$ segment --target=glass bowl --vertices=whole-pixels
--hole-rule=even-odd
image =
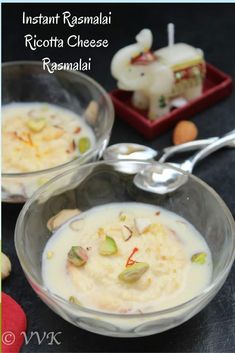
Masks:
[[[45,303],[55,312],[69,322],[86,330],[107,336],[128,337],[146,336],[164,331],[181,324],[195,315],[209,303],[222,286],[231,268],[235,254],[235,224],[230,212],[222,200],[213,189],[195,176],[186,174],[181,170],[163,164],[155,163],[163,168],[171,168],[187,176],[187,182],[171,194],[160,195],[137,188],[133,182],[134,175],[147,166],[151,165],[151,162],[126,161],[102,161],[88,164],[70,169],[47,183],[37,190],[24,206],[17,221],[15,233],[15,240],[16,250],[22,267],[29,282],[34,290]],[[41,258],[46,243],[51,235],[48,230],[46,224],[49,218],[66,208],[78,208],[85,211],[95,206],[116,202],[132,202],[130,201],[140,202],[163,207],[178,214],[188,220],[204,236],[212,254],[213,270],[211,283],[199,295],[184,303],[169,309],[143,314],[113,314],[92,310],[69,302],[52,293],[44,286],[41,273]]]
[[[114,120],[114,109],[110,98],[106,91],[96,82],[89,77],[79,72],[71,71],[57,71],[53,74],[44,71],[40,62],[26,61],[24,62],[11,62],[2,64],[2,103],[3,105],[15,102],[30,102],[51,103],[73,111],[85,120],[85,112],[91,101],[95,101],[98,106],[98,112],[96,121],[88,123],[96,136],[96,143],[92,148],[81,156],[74,160],[58,166],[49,169],[26,173],[2,173],[2,200],[6,202],[25,202],[38,187],[55,176],[67,170],[68,168],[82,164],[88,161],[93,161],[101,157],[103,152],[107,145],[109,140]]]

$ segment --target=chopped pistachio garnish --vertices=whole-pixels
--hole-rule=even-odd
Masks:
[[[91,145],[90,139],[87,137],[83,137],[79,139],[78,146],[79,152],[82,154],[86,152],[86,151],[90,149]]]
[[[131,283],[135,282],[141,278],[144,273],[148,270],[149,266],[147,263],[141,262],[137,262],[139,263],[134,263],[134,264],[129,266],[123,271],[118,276],[120,280],[125,282],[127,283]]]
[[[40,186],[41,186],[45,184],[49,179],[47,178],[43,177],[39,179],[38,178],[37,185]]]
[[[116,254],[118,250],[115,240],[109,236],[106,235],[105,239],[100,243],[99,250],[99,254],[105,256],[107,256],[111,255]]]
[[[195,254],[191,257],[191,260],[193,263],[200,264],[200,265],[205,264],[207,256],[208,255],[204,252],[200,252]]]
[[[48,260],[52,258],[54,254],[54,252],[52,251],[48,251],[46,256]]]
[[[44,118],[39,118],[37,119],[30,119],[27,121],[27,125],[30,130],[34,132],[39,132],[43,130],[46,125],[46,119]]]
[[[81,267],[82,266],[87,262],[88,258],[87,251],[83,248],[80,246],[72,246],[68,254],[68,261],[72,264],[77,267]]]
[[[70,296],[69,298],[69,302],[73,303],[74,304],[81,305],[81,302],[74,296]]]
[[[119,215],[119,220],[122,222],[126,221],[127,218],[126,213],[125,215],[122,211]]]

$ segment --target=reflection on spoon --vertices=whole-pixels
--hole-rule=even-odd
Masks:
[[[203,149],[190,158],[180,165],[181,170],[175,169],[166,164],[154,163],[148,166],[138,173],[136,175],[134,178],[134,182],[136,186],[146,191],[154,192],[158,194],[164,194],[169,193],[177,189],[183,185],[187,181],[188,177],[182,170],[184,169],[190,174],[197,162],[218,150],[234,142],[235,138],[235,130],[232,131]]]
[[[135,175],[134,180],[134,184],[139,188],[143,190],[160,194],[164,194],[169,193],[174,191],[186,183],[188,179],[188,175],[183,172],[171,167],[166,164],[153,163],[145,168]]]
[[[130,159],[143,160],[150,160],[154,158],[158,155],[158,152],[149,147],[143,145],[132,143],[121,143],[113,145],[112,145],[107,148],[104,152],[103,156],[104,160],[116,160],[125,159],[132,160]]]
[[[152,160],[156,157],[159,156],[159,152],[147,146],[139,144],[131,143],[127,143],[123,142],[125,143],[120,143],[112,145],[107,147],[103,154],[103,160],[110,160],[142,160],[147,161]],[[196,150],[207,146],[211,143],[219,139],[218,137],[213,137],[211,138],[203,139],[187,142],[183,144],[175,146],[171,146],[163,149],[163,153],[159,161],[164,162],[170,157],[176,153],[185,152]]]

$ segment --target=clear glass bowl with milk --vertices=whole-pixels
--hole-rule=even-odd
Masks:
[[[43,110],[45,106],[54,106],[57,110],[61,109],[61,116],[66,110],[68,119],[70,111],[74,119],[80,121],[82,127],[86,128],[92,138],[93,142],[88,150],[74,158],[66,160],[61,154],[60,149],[56,144],[53,152],[58,151],[58,166],[55,162],[51,167],[47,163],[44,168],[42,164],[39,171],[32,166],[32,170],[24,171],[15,169],[16,162],[12,168],[6,168],[3,162],[2,175],[2,200],[6,202],[25,202],[37,188],[53,177],[76,165],[80,165],[88,161],[93,161],[102,156],[103,151],[107,145],[109,140],[114,119],[114,112],[112,102],[105,90],[96,82],[85,74],[73,71],[57,71],[51,74],[43,70],[42,63],[26,61],[27,62],[11,62],[2,64],[2,105],[3,125],[4,123],[4,116],[7,111],[8,106],[16,118],[18,108],[27,110],[28,104],[31,123],[29,132],[33,130],[32,134],[36,141],[38,125],[43,123],[44,116],[36,115],[34,107],[41,104]],[[30,154],[35,146],[27,134],[23,135],[17,130],[17,120],[13,131],[8,125],[9,143],[5,143],[5,136],[4,134],[3,157],[7,156],[7,162],[17,159],[20,167],[20,158],[25,161],[27,153],[26,147],[28,143]],[[55,120],[54,129],[60,130],[61,126]],[[18,139],[19,146],[14,144],[16,139]],[[35,163],[33,157],[31,164]],[[11,163],[5,164],[11,167]],[[22,146],[25,147],[18,151]],[[35,119],[37,126],[35,126]],[[18,114],[20,120],[20,114]]]
[[[114,162],[95,162],[78,167],[74,167],[53,179],[36,191],[23,208],[18,219],[15,232],[15,242],[18,257],[28,280],[34,290],[45,303],[55,312],[69,322],[81,328],[103,335],[118,337],[132,337],[145,336],[161,332],[179,325],[194,316],[208,304],[220,289],[229,274],[235,255],[235,226],[233,218],[227,207],[215,191],[202,181],[194,176],[186,174],[188,180],[176,190],[170,193],[161,195],[138,188],[133,182],[134,176],[146,166],[151,166],[149,162],[125,161]],[[43,254],[53,235],[47,228],[47,221],[64,209],[78,209],[89,215],[88,220],[93,234],[95,225],[89,218],[94,210],[102,210],[107,205],[107,216],[98,216],[99,221],[107,219],[107,224],[112,218],[114,213],[108,213],[108,208],[112,203],[115,207],[121,203],[131,211],[131,204],[140,204],[134,213],[141,215],[143,204],[147,207],[142,216],[147,217],[147,208],[165,210],[169,215],[173,212],[176,221],[186,220],[201,234],[202,241],[206,243],[210,254],[207,258],[211,260],[210,278],[196,294],[180,303],[176,301],[173,307],[168,305],[148,307],[147,310],[131,311],[119,312],[103,310],[90,300],[89,305],[85,302],[81,304],[64,298],[63,293],[55,293],[53,287],[48,284],[43,275]],[[142,258],[138,252],[132,257],[139,262]],[[121,248],[121,253],[128,255],[132,247],[128,250]],[[109,292],[104,283],[103,287],[104,297]],[[144,261],[152,265],[150,260],[145,256]],[[102,259],[97,257],[101,261],[99,267],[102,272]],[[119,240],[113,235],[119,247]],[[171,220],[168,225],[170,228],[173,221]],[[195,275],[195,281],[201,280]],[[178,172],[184,174],[179,168]],[[165,168],[176,168],[167,166]]]

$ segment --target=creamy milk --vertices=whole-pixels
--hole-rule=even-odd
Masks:
[[[44,103],[12,103],[7,105],[3,106],[2,111],[3,122],[2,131],[2,170],[6,173],[16,173],[36,171],[51,168],[67,162],[85,152],[95,144],[95,137],[91,129],[80,116],[69,110],[55,105]]]
[[[191,224],[181,217],[160,207],[139,203],[114,203],[92,208],[69,221],[56,230],[47,243],[42,256],[42,275],[45,286],[52,292],[69,301],[72,298],[86,307],[106,312],[125,313],[151,312],[172,307],[185,302],[199,294],[210,283],[212,271],[212,262],[209,248],[201,235]],[[119,274],[127,268],[131,268],[131,263],[128,264],[128,259],[134,263],[144,262],[149,266],[145,273],[136,281],[132,283],[127,283],[119,278]],[[72,246],[80,246],[87,251],[88,260],[82,267],[73,266],[67,259],[68,253]],[[104,241],[106,234],[115,241],[118,251],[114,255],[102,256],[99,251],[100,243]],[[195,255],[204,253],[204,262],[195,262]],[[76,231],[70,227],[72,223],[76,225]]]

